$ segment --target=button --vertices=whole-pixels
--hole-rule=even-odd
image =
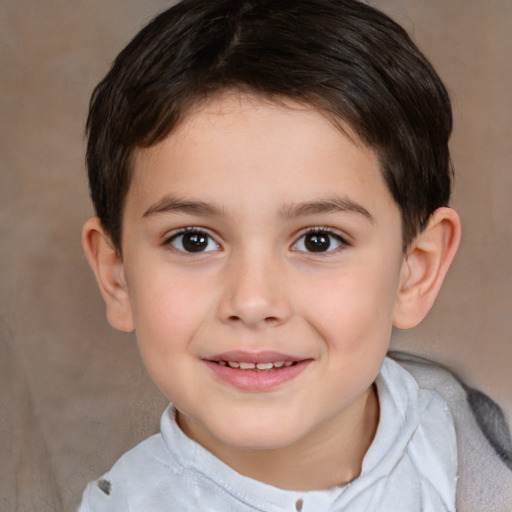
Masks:
[[[303,508],[303,499],[298,499],[296,502],[295,507],[296,505],[296,511],[301,512]]]

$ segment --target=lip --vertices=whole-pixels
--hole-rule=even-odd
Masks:
[[[266,351],[254,353],[250,353],[241,351],[231,351],[215,355],[203,360],[208,367],[217,378],[230,386],[242,391],[251,392],[260,392],[271,391],[280,387],[296,377],[303,372],[312,361],[310,358],[302,358],[272,351]],[[231,361],[251,363],[290,362],[294,364],[291,366],[285,366],[262,371],[258,370],[250,370],[236,369],[218,364],[216,361]]]
[[[232,361],[252,363],[268,363],[277,361],[290,362],[296,362],[305,359],[300,357],[289,355],[274,351],[247,352],[243,351],[228,351],[205,358],[210,361]]]

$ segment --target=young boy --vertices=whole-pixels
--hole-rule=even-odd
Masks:
[[[448,206],[452,176],[448,147],[452,118],[448,95],[436,73],[400,27],[379,11],[355,0],[185,0],[158,16],[123,50],[93,95],[89,118],[87,160],[92,197],[97,215],[84,225],[83,244],[106,303],[108,320],[115,329],[135,331],[144,363],[154,382],[172,403],[162,416],[161,431],[123,456],[109,472],[86,489],[80,511],[430,511],[455,511],[457,444],[453,418],[443,397],[421,386],[410,373],[386,356],[393,326],[404,329],[417,325],[431,308],[461,238],[459,216]]]

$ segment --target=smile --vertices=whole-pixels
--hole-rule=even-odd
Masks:
[[[214,376],[217,381],[241,391],[248,392],[269,392],[280,387],[293,380],[303,373],[314,359],[304,358],[272,351],[267,351],[255,353],[251,353],[240,351],[231,351],[215,355],[203,360]]]
[[[251,370],[256,371],[269,371],[285,367],[286,368],[297,364],[297,362],[287,361],[263,362],[246,362],[230,361],[221,360],[217,361],[211,361],[221,366],[228,366],[233,369],[237,369],[249,371]]]

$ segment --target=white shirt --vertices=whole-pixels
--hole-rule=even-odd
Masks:
[[[350,484],[327,490],[302,492],[283,490],[240,475],[209,452],[186,436],[176,424],[174,407],[170,406],[162,416],[161,433],[149,438],[122,456],[112,469],[101,478],[87,486],[79,512],[187,512],[191,511],[244,512],[293,512],[297,510],[304,512],[455,512],[455,493],[457,473],[457,447],[453,419],[446,403],[437,392],[420,389],[414,378],[402,367],[387,357],[376,381],[380,406],[380,420],[375,438],[364,458],[360,475]]]

